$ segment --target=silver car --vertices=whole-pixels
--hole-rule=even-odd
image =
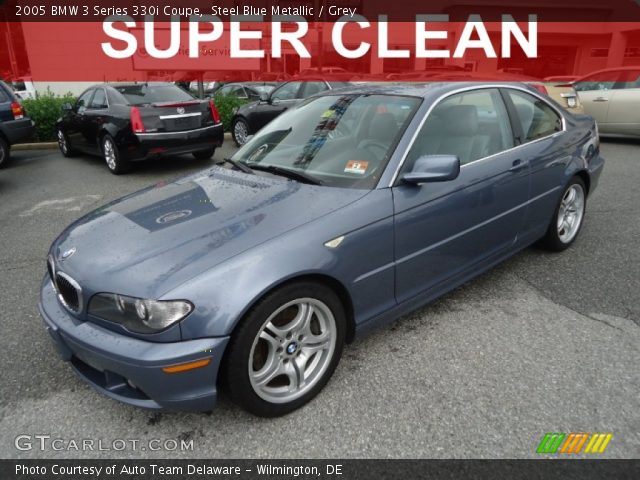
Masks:
[[[600,70],[592,73],[575,81],[574,85],[586,113],[596,119],[601,135],[619,135],[640,137],[640,66]]]

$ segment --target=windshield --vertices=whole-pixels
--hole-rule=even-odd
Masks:
[[[260,167],[274,166],[304,173],[317,179],[327,186],[368,189],[374,188],[383,172],[399,137],[415,112],[420,102],[420,98],[404,96],[351,94],[347,95],[328,95],[312,99],[278,117],[261,130],[233,156],[233,160]]]
[[[114,88],[124,96],[129,104],[138,106],[147,104],[173,102],[182,102],[193,101],[194,97],[182,89],[174,85],[154,85],[141,84],[137,85],[117,86]]]

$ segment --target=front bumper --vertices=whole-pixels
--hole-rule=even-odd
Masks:
[[[145,133],[133,134],[135,139],[128,145],[123,153],[131,160],[142,160],[158,156],[187,154],[200,151],[204,151],[220,147],[224,139],[224,131],[222,123],[211,126],[187,131],[171,132]]]
[[[146,408],[201,412],[210,410],[215,406],[217,394],[216,383],[218,370],[228,338],[207,338],[174,343],[154,343],[121,335],[86,321],[81,321],[71,316],[58,301],[51,282],[46,276],[42,286],[39,308],[47,329],[63,359],[69,362],[80,378],[105,395],[128,404]],[[165,373],[161,368],[206,358],[212,359],[207,366],[180,373]]]

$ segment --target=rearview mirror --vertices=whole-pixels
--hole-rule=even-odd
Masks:
[[[62,110],[65,111],[69,111],[73,110],[73,107],[71,103],[64,103],[62,106]]]
[[[426,155],[418,158],[415,162],[411,171],[405,174],[400,178],[403,182],[416,185],[424,183],[449,181],[457,178],[460,171],[460,162],[458,157],[454,155]]]
[[[260,101],[268,103],[270,103],[270,97],[268,93],[264,93],[264,92],[260,94]]]

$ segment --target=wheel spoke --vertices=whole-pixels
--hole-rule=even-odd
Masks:
[[[305,353],[314,353],[319,351],[324,350],[330,346],[331,342],[331,337],[329,333],[325,332],[324,334],[317,336],[313,336],[306,338],[302,346],[302,351]]]
[[[303,386],[304,382],[304,369],[306,361],[304,363],[297,361],[302,357],[298,357],[298,358],[288,363],[286,368],[285,373],[289,379],[289,391],[294,392]]]
[[[280,359],[274,354],[270,354],[267,359],[265,366],[257,372],[253,372],[253,379],[256,385],[260,387],[264,387],[275,378],[280,375],[284,373],[283,365]]]

